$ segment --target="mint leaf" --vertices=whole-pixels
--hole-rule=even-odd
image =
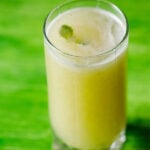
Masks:
[[[86,41],[77,37],[74,35],[74,31],[73,31],[72,27],[71,27],[68,25],[62,25],[59,31],[60,35],[67,40],[68,40],[75,43],[75,44],[86,45],[90,42],[88,42]]]
[[[86,45],[88,44],[88,42],[80,39],[78,38],[76,38],[74,42],[77,44]]]
[[[59,32],[60,32],[60,34],[63,38],[68,39],[72,37],[73,35],[73,30],[70,26],[66,25],[62,25]]]

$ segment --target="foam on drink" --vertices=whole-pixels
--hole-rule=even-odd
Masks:
[[[102,52],[103,51],[112,49],[120,42],[123,37],[125,33],[125,28],[119,19],[110,13],[103,10],[98,9],[94,8],[77,8],[59,15],[49,26],[48,30],[47,28],[48,37],[52,44],[57,48],[62,51],[72,55],[79,56],[93,56],[98,54]],[[85,41],[86,44],[79,44],[75,42],[67,40],[60,35],[60,29],[62,25],[69,25],[73,29],[75,36],[84,41]]]

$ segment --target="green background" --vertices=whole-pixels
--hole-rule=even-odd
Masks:
[[[51,133],[48,118],[48,112],[47,93],[45,69],[44,57],[43,38],[42,28],[44,20],[49,11],[62,1],[60,0],[0,0],[0,150],[50,150],[51,140]],[[127,130],[127,141],[123,150],[150,150],[150,0],[111,0],[116,4],[125,12],[128,18],[130,27],[130,31],[128,65],[128,88],[127,117],[128,121]]]

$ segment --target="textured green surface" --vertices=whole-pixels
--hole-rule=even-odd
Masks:
[[[42,28],[43,22],[49,10],[58,4],[62,0],[0,0],[0,150],[50,150],[51,140],[51,134],[48,119],[47,92],[46,87],[45,65],[44,60],[43,41]],[[123,9],[129,19],[130,29],[129,59],[128,66],[128,101],[127,105],[128,107],[127,112],[128,118],[127,137],[127,141],[123,150],[150,150],[150,15],[150,0],[113,0],[113,2]]]

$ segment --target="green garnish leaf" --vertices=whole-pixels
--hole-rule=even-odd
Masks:
[[[73,30],[70,26],[66,25],[62,25],[60,29],[60,34],[63,38],[68,39],[72,37],[73,35]]]
[[[88,42],[75,36],[74,33],[73,28],[68,25],[62,25],[59,31],[60,35],[67,40],[70,40],[68,41],[73,42],[77,44],[83,45],[87,45],[88,43]]]
[[[82,40],[78,38],[76,38],[75,41],[75,43],[83,45],[87,45],[89,43],[86,41]]]

